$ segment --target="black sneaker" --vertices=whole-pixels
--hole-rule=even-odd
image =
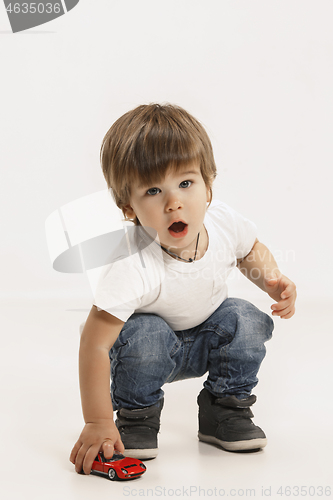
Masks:
[[[160,426],[160,414],[163,407],[164,399],[162,398],[157,404],[152,406],[138,409],[127,409],[123,408],[117,411],[116,425],[120,433],[120,436],[125,448],[124,455],[139,459],[148,459],[155,458],[158,453],[158,441],[157,436]]]
[[[210,443],[217,444],[229,451],[245,451],[261,449],[268,443],[265,435],[261,428],[255,425],[251,420],[253,414],[249,407],[256,402],[256,396],[252,395],[245,399],[239,400],[234,396],[230,396],[222,398],[218,398],[212,395],[205,387],[200,393],[197,400],[199,407],[199,429],[198,436],[199,440]]]

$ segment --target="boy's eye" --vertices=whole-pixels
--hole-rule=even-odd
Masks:
[[[183,181],[180,185],[180,187],[186,188],[190,186],[192,183],[192,181],[186,180],[187,181]]]
[[[149,195],[153,196],[153,195],[157,194],[158,190],[159,191],[161,190],[158,188],[151,188],[149,189],[148,189],[146,193]]]

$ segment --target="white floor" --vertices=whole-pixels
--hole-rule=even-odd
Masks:
[[[198,441],[196,397],[202,386],[203,378],[165,386],[165,407],[162,414],[159,457],[146,463],[148,472],[140,479],[129,482],[114,482],[95,476],[77,475],[68,459],[70,451],[82,428],[83,422],[81,414],[77,374],[78,326],[85,318],[88,305],[78,301],[69,302],[49,301],[12,303],[1,302],[1,370],[2,382],[1,405],[1,465],[0,492],[3,499],[73,499],[82,500],[94,498],[155,498],[182,497],[186,498],[257,497],[283,498],[287,497],[324,498],[333,494],[332,398],[332,347],[331,304],[298,301],[297,315],[291,320],[275,320],[275,336],[267,345],[267,355],[260,372],[260,381],[255,391],[259,399],[254,407],[255,422],[265,430],[269,445],[261,452],[242,454],[230,453]],[[268,311],[266,301],[263,308]]]

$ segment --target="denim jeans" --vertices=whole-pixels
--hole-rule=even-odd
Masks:
[[[184,330],[175,331],[159,316],[152,314],[133,314],[124,325],[110,352],[111,370],[111,394],[114,410],[121,408],[134,409],[154,405],[163,397],[162,387],[165,383],[202,376],[208,371],[208,376],[203,385],[213,394],[218,397],[233,395],[240,399],[248,397],[258,381],[257,374],[266,351],[264,343],[271,338],[274,324],[270,317],[245,300],[234,298],[227,298],[208,319],[196,327]]]

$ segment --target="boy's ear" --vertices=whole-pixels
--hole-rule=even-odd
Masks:
[[[135,219],[136,217],[136,215],[132,207],[128,204],[123,206],[123,211],[125,215],[128,219]]]
[[[206,200],[207,202],[211,202],[212,200],[212,191],[210,187],[208,185],[206,188]]]

